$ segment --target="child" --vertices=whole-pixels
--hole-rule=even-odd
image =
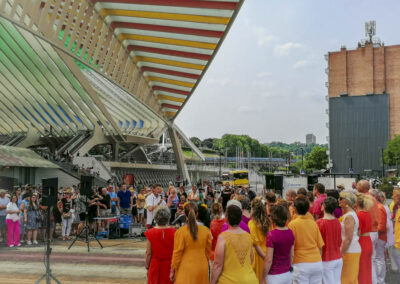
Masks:
[[[145,196],[145,190],[143,187],[140,191],[140,192],[137,197],[137,202],[136,202],[138,217],[138,223],[145,225],[144,222],[145,222],[144,217],[144,210],[146,197]]]

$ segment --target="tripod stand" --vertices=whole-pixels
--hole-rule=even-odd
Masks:
[[[100,242],[98,238],[97,240],[96,234],[92,233],[92,232],[89,225],[88,210],[86,207],[85,218],[85,225],[81,232],[78,234],[77,234],[75,238],[68,248],[69,249],[73,246],[76,241],[84,235],[85,239],[83,241],[87,244],[88,252],[90,252],[90,239],[94,239],[97,241],[101,248],[103,248],[102,244]],[[86,195],[86,199],[87,201],[87,197]]]
[[[46,244],[45,261],[46,271],[41,277],[35,284],[39,284],[43,279],[46,279],[46,284],[50,284],[52,279],[58,284],[62,284],[52,275],[50,267],[50,255],[52,251],[52,249],[50,246],[50,206],[47,206],[46,213],[47,224],[46,229]]]

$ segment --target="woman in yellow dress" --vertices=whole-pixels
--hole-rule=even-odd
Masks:
[[[258,279],[259,283],[262,283],[263,279],[264,259],[266,252],[266,237],[268,233],[270,225],[270,222],[267,214],[265,205],[262,202],[260,198],[255,198],[251,204],[251,216],[252,218],[248,224],[249,226],[251,238],[255,252],[254,254],[253,269]]]
[[[196,203],[189,203],[184,207],[184,211],[187,218],[187,224],[176,231],[174,242],[174,249],[172,259],[170,276],[170,280],[176,284],[209,284],[209,261],[211,249],[211,232],[207,227],[197,224],[196,219],[198,210]]]
[[[242,212],[239,206],[234,204],[239,201],[234,200],[230,200],[227,205],[226,213],[228,224],[228,230],[219,235],[216,247],[214,260],[211,277],[211,284],[257,284],[258,280],[252,268],[252,263],[253,256],[252,243],[250,235],[239,227],[239,223],[241,222]]]

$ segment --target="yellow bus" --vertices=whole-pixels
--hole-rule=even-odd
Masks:
[[[246,170],[238,170],[234,171],[230,171],[229,173],[223,173],[222,176],[222,180],[224,187],[226,183],[229,182],[231,186],[236,187],[241,187],[247,185],[248,187],[249,183],[248,176],[248,171]]]

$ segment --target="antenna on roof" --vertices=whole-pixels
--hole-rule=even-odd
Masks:
[[[369,37],[369,42],[372,43],[372,39],[376,34],[376,21],[370,21],[365,23],[365,35],[368,39]]]
[[[366,44],[372,44],[374,48],[375,47],[379,47],[382,46],[381,41],[376,35],[376,21],[370,21],[365,23],[365,33],[366,39],[362,39],[359,43],[359,47],[365,47]]]

